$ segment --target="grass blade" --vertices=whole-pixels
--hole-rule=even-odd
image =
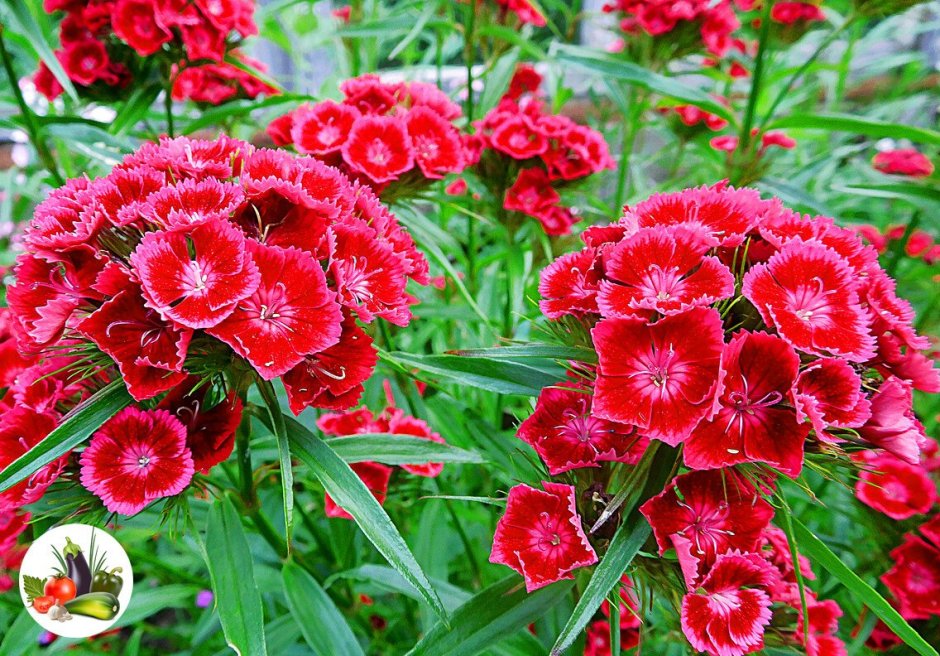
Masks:
[[[290,611],[300,629],[307,644],[316,656],[363,656],[363,652],[350,627],[330,597],[310,574],[294,562],[288,561],[282,571],[284,589]]]
[[[359,434],[325,440],[326,444],[339,456],[348,463],[372,461],[390,465],[406,465],[436,462],[465,463],[484,463],[483,458],[475,452],[417,437],[393,434],[377,434]]]

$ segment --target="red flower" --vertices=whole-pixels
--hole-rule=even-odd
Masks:
[[[217,220],[193,226],[189,230],[159,231],[146,234],[129,260],[138,276],[149,305],[176,323],[193,329],[213,327],[234,312],[237,303],[254,293],[259,283],[258,269],[248,251],[246,239],[239,230],[228,222]]]
[[[696,234],[685,229],[656,227],[642,230],[612,247],[605,255],[605,279],[600,284],[597,303],[604,317],[643,317],[654,311],[664,315],[677,314],[696,306],[706,306],[734,295],[734,277],[730,270],[715,257],[704,255],[708,248]]]
[[[156,192],[149,195],[137,213],[162,228],[177,228],[219,221],[227,221],[244,202],[244,194],[241,187],[229,182],[221,182],[213,177],[202,180],[187,179],[173,186],[164,186]]]
[[[85,86],[91,85],[101,78],[107,75],[110,60],[103,43],[91,38],[70,43],[66,46],[61,57],[61,62],[69,77],[73,82]]]
[[[679,535],[691,543],[691,554],[705,570],[711,567],[719,555],[731,550],[755,551],[762,537],[762,533],[774,515],[773,508],[759,496],[751,483],[731,470],[692,472],[678,476],[663,492],[647,501],[640,509],[653,529],[661,556],[673,545],[672,536]]]
[[[72,249],[81,245],[90,243],[102,226],[102,215],[97,212],[87,211],[94,206],[95,196],[94,187],[100,183],[82,177],[69,180],[63,186],[51,191],[48,197],[36,207],[25,241],[30,247],[54,256],[63,250]]]
[[[152,0],[117,0],[114,5],[111,18],[114,32],[118,37],[122,39],[141,57],[152,55],[161,49],[162,45],[171,41],[173,37],[172,33],[161,26],[156,19]]]
[[[414,148],[415,161],[425,176],[430,179],[442,179],[446,173],[459,173],[465,166],[463,147],[459,133],[453,124],[430,108],[419,106],[411,109],[405,116],[406,126]]]
[[[119,166],[117,170],[147,166],[165,173],[168,181],[180,181],[186,178],[204,179],[209,177],[230,178],[240,173],[243,164],[251,149],[250,145],[242,141],[222,135],[215,140],[202,140],[179,137],[172,139],[164,137],[157,143],[146,142],[135,152],[127,156]]]
[[[282,377],[291,411],[298,416],[307,407],[344,409],[355,406],[363,392],[363,382],[371,376],[377,361],[377,355],[372,346],[373,340],[358,326],[353,315],[347,315],[343,320],[341,337],[335,345],[307,357]]]
[[[293,248],[285,249],[261,244],[248,240],[248,250],[260,273],[260,283],[252,295],[240,301],[229,317],[206,331],[233,348],[237,354],[248,360],[264,379],[268,380],[282,375],[301,362],[305,356],[324,350],[337,342],[340,336],[342,316],[333,292],[328,289],[325,276],[319,264],[308,254]]]
[[[39,66],[33,77],[33,82],[37,91],[45,97],[50,102],[61,95],[65,91],[61,84],[45,63],[40,61]]]
[[[718,245],[732,247],[740,245],[749,231],[758,223],[762,214],[767,211],[769,204],[761,200],[757,191],[750,189],[737,189],[719,183],[711,187],[700,187],[667,194],[656,194],[631,208],[626,208],[622,222],[627,226],[629,235],[641,228],[661,225],[665,226],[684,225],[705,235],[710,246]]]
[[[547,209],[537,216],[546,234],[552,236],[559,236],[571,234],[571,226],[577,223],[578,219],[570,209],[563,206],[557,205]]]
[[[0,471],[4,470],[12,463],[31,449],[47,436],[56,426],[57,420],[53,413],[41,413],[25,406],[17,406],[0,414]],[[28,478],[14,485],[0,494],[0,511],[10,511],[39,500],[51,484],[56,480],[66,464],[68,455],[59,458],[41,468]]]
[[[915,416],[913,409],[913,395],[911,383],[894,377],[888,377],[871,398],[871,418],[857,431],[863,439],[909,463],[915,465],[919,463],[921,449],[925,439],[924,427]]]
[[[896,149],[881,152],[875,155],[872,162],[874,168],[884,173],[902,175],[913,177],[929,177],[934,172],[934,167],[931,161],[921,153],[914,149]]]
[[[138,286],[133,285],[125,288],[80,322],[77,327],[78,332],[91,340],[115,361],[130,394],[138,401],[151,398],[181,383],[187,377],[181,372],[193,331],[181,328],[161,318],[157,312],[146,307]]]
[[[587,126],[574,124],[567,128],[560,137],[558,146],[551,148],[541,156],[551,176],[569,181],[578,179],[606,169],[616,168],[616,164],[610,155],[606,142],[601,134]]]
[[[275,146],[286,146],[294,144],[291,133],[294,120],[294,112],[290,112],[275,119],[269,124],[266,130],[267,134],[273,141]]]
[[[825,430],[827,426],[839,428],[858,428],[867,421],[871,413],[871,404],[862,391],[862,380],[850,364],[843,360],[832,358],[822,358],[813,362],[800,373],[797,380],[794,398],[798,421],[809,417],[818,438],[826,440],[830,439]]]
[[[855,276],[847,264],[831,249],[818,242],[795,240],[789,242],[764,264],[754,266],[745,276],[743,282],[743,295],[755,305],[768,326],[775,327],[778,333],[795,348],[810,354],[824,356],[832,354],[854,362],[863,362],[874,356],[874,340],[870,330],[870,318],[859,305]]]
[[[355,78],[347,79],[340,85],[340,89],[344,95],[346,104],[356,107],[361,113],[369,115],[384,115],[398,103],[397,95],[402,90],[400,85],[384,84],[378,74],[366,74]]]
[[[836,602],[832,600],[819,601],[812,595],[811,591],[807,591],[806,599],[809,622],[808,639],[804,643],[803,617],[800,611],[795,635],[799,643],[805,644],[807,656],[847,656],[846,645],[837,637],[838,627],[838,618],[842,616],[843,612]]]
[[[804,441],[810,429],[809,425],[798,423],[793,407],[792,390],[797,377],[800,360],[795,351],[782,339],[765,333],[740,332],[723,349],[713,413],[707,421],[701,422],[686,441],[684,455],[686,466],[695,469],[712,469],[747,462],[766,462],[792,477],[797,477],[802,467]]]
[[[792,25],[799,22],[825,21],[825,16],[819,6],[806,2],[779,2],[774,5],[771,10],[771,20],[787,25]]]
[[[862,459],[863,468],[855,487],[856,496],[861,502],[893,519],[898,521],[929,512],[937,501],[936,485],[925,470],[921,466],[912,465],[888,453],[878,455],[872,454]]]
[[[421,107],[430,109],[438,116],[448,121],[452,121],[462,115],[461,106],[454,102],[436,85],[423,82],[414,81],[406,83],[406,103],[410,103],[412,109]]]
[[[651,325],[640,320],[626,319],[606,319],[595,326],[592,333],[599,360],[594,406],[595,415],[606,419],[637,426],[648,437],[658,439],[674,446],[685,440],[699,422],[708,414],[713,396],[723,341],[722,322],[716,310],[703,308],[695,308],[684,313],[666,317]]]
[[[385,502],[392,468],[375,462],[361,462],[352,464],[349,466],[359,477],[376,498],[380,504]],[[340,506],[336,504],[329,494],[325,494],[325,513],[327,517],[348,519],[353,520],[353,516]]]
[[[773,575],[769,565],[758,555],[732,552],[719,556],[711,569],[694,592],[687,593],[682,601],[681,620],[683,632],[696,650],[723,656],[739,656],[762,649],[764,629],[771,621],[771,599],[763,588],[770,583]]]
[[[359,111],[349,105],[337,103],[331,100],[326,100],[312,106],[302,105],[291,114],[292,120],[289,143],[293,143],[299,152],[320,155],[327,155],[339,151],[347,139],[354,124],[361,115]]]
[[[406,123],[400,118],[388,116],[366,116],[357,120],[342,147],[343,159],[353,170],[363,174],[376,183],[390,182],[397,179],[399,175],[411,169],[414,165],[414,148],[408,135]]]
[[[81,481],[83,486],[100,498],[109,511],[126,515],[136,514],[154,500],[178,494],[189,485],[193,475],[193,460],[186,443],[186,431],[184,426],[166,410],[142,410],[131,407],[123,410],[103,425],[92,437],[90,444],[81,455]]]
[[[515,182],[506,191],[503,207],[508,210],[518,211],[533,217],[538,217],[560,202],[560,196],[551,186],[551,182],[543,169],[538,166],[521,170]]]
[[[406,283],[405,262],[394,250],[392,245],[379,239],[376,231],[364,224],[340,224],[331,229],[328,236],[329,254],[329,270],[335,282],[338,302],[356,313],[359,318],[368,323],[378,316],[400,326],[406,326],[411,318],[410,299],[405,292]]]
[[[586,634],[584,656],[611,656],[611,636],[609,622],[603,618],[590,623],[586,630]],[[620,643],[622,650],[631,650],[639,644],[640,633],[636,627],[620,628]]]
[[[535,128],[527,117],[521,114],[516,114],[508,117],[497,125],[490,137],[490,141],[493,148],[517,160],[525,160],[544,153],[549,145],[544,135]]]
[[[584,532],[576,508],[574,486],[545,482],[543,491],[524,485],[517,485],[510,490],[505,515],[498,521],[489,562],[507,565],[524,576],[527,590],[531,592],[559,580],[573,578],[572,570],[596,563],[598,559]]]
[[[207,474],[216,465],[226,460],[233,450],[236,431],[241,421],[243,404],[233,390],[212,406],[209,385],[196,386],[199,380],[191,376],[185,383],[177,386],[168,393],[157,407],[168,411],[182,423],[186,430],[186,444],[192,455],[195,470]]]
[[[910,620],[927,619],[933,616],[940,616],[940,515],[935,515],[932,519],[920,527],[923,537],[914,533],[908,533],[901,545],[893,550],[890,555],[895,565],[880,578],[896,599],[898,609],[904,618]]]
[[[522,24],[531,24],[537,27],[543,27],[547,24],[545,18],[540,12],[529,0],[497,0],[498,3],[514,13]]]
[[[388,413],[388,433],[393,434],[417,437],[439,443],[445,443],[445,440],[424,421],[418,418],[405,414],[401,409],[391,408]],[[403,464],[402,468],[412,474],[425,477],[437,477],[443,469],[443,463],[428,462],[417,464]]]
[[[601,274],[595,266],[596,252],[594,248],[585,248],[580,251],[564,254],[542,270],[540,275],[539,292],[542,298],[538,305],[545,316],[551,319],[559,319],[566,315],[580,316],[598,312],[596,297]]]
[[[596,417],[592,414],[590,390],[576,388],[560,382],[559,387],[545,387],[540,394],[533,414],[520,425],[516,436],[533,447],[545,463],[553,476],[575,468],[600,466],[601,461],[617,461],[635,463],[643,453],[647,442],[635,435],[633,428]]]

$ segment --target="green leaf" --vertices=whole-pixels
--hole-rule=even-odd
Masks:
[[[500,99],[504,95],[508,88],[519,58],[519,47],[512,49],[497,60],[492,71],[485,75],[485,86],[479,100],[478,106],[478,115],[482,116],[497,105]]]
[[[307,644],[316,656],[363,656],[363,652],[350,627],[329,596],[312,576],[296,563],[289,561],[284,566],[282,572],[283,583],[289,609],[301,631]]]
[[[940,132],[908,125],[888,122],[876,119],[871,119],[845,114],[796,114],[782,118],[769,125],[768,129],[792,128],[807,129],[819,129],[829,131],[843,131],[878,138],[909,139],[916,142],[925,144],[940,145]]]
[[[337,579],[349,579],[361,581],[385,591],[403,595],[421,602],[424,598],[395,569],[381,565],[367,564],[359,567],[332,575],[324,584],[328,587]],[[466,602],[472,596],[468,592],[446,581],[432,578],[433,587],[437,590],[445,607],[449,610],[456,608]]]
[[[737,119],[730,110],[706,93],[681,81],[655,73],[645,68],[590,48],[554,43],[551,51],[559,63],[590,71],[607,80],[616,80],[644,88],[662,95],[684,101],[734,123]]]
[[[837,185],[832,187],[837,191],[858,195],[882,198],[915,201],[927,200],[936,203],[940,203],[940,188],[912,183],[888,183],[884,184],[848,185],[843,186]]]
[[[297,105],[302,102],[311,100],[311,96],[295,94],[283,94],[267,98],[261,101],[246,99],[231,101],[219,106],[201,111],[198,117],[188,123],[181,133],[187,135],[214,126],[219,125],[229,119],[245,116],[256,110],[284,105]]]
[[[452,355],[414,355],[402,352],[395,352],[385,355],[407,369],[417,369],[423,372],[446,378],[458,383],[479,389],[504,394],[511,394],[537,397],[543,388],[554,384],[564,379],[565,373],[560,366],[556,375],[525,364],[504,360],[496,360],[476,357],[468,358]]]
[[[579,347],[572,347],[547,344],[531,343],[498,347],[449,351],[447,355],[452,355],[469,358],[484,358],[494,360],[539,359],[563,361],[575,361],[589,363],[596,363],[597,357],[595,350]]]
[[[801,546],[802,553],[821,566],[831,574],[856,597],[857,601],[862,602],[898,636],[910,647],[922,656],[938,656],[938,652],[922,637],[907,622],[880,594],[864,581],[803,524],[797,518],[791,517],[793,528]]]
[[[226,641],[240,656],[263,656],[267,654],[263,628],[263,611],[260,594],[255,582],[253,560],[239,515],[232,503],[226,496],[215,501],[209,511],[206,536],[206,562],[210,575],[216,603]]]
[[[23,589],[30,603],[36,598],[44,595],[44,580],[39,577],[25,575],[22,575],[23,585]]]
[[[622,576],[651,533],[651,526],[636,508],[647,499],[662,490],[672,471],[677,458],[677,451],[659,443],[650,462],[649,475],[642,491],[630,506],[624,506],[622,522],[616,531],[607,550],[582,593],[568,621],[556,640],[551,652],[553,656],[561,654],[576,640],[593,617],[607,596],[619,582]]]
[[[423,598],[441,618],[446,618],[446,612],[437,594],[426,575],[385,511],[356,473],[322,440],[293,418],[285,417],[285,423],[293,454],[305,463],[321,482],[334,501],[353,516],[363,533],[390,564],[413,586],[421,593]]]
[[[335,453],[348,463],[374,461],[390,465],[405,465],[438,462],[461,463],[481,463],[485,460],[477,453],[449,445],[414,436],[374,433],[376,434],[359,434],[328,439],[324,441]]]
[[[30,614],[27,609],[23,608],[11,625],[4,632],[2,642],[0,642],[0,654],[7,656],[21,656],[36,646],[37,642],[42,630]]]
[[[286,543],[289,554],[292,540],[294,498],[293,489],[294,481],[290,450],[290,446],[284,421],[284,415],[281,410],[273,384],[267,380],[259,380],[257,386],[266,406],[271,425],[278,447],[280,473],[282,492],[283,508],[285,520]]]
[[[408,656],[471,656],[479,653],[521,630],[525,630],[528,624],[543,616],[546,612],[563,599],[573,585],[573,581],[562,581],[528,594],[519,576],[512,575],[484,589],[454,611],[450,629],[438,622],[410,652]]]
[[[0,492],[4,491],[30,476],[44,466],[54,461],[80,444],[107,420],[133,402],[120,379],[111,383],[78,405],[65,415],[59,425],[40,442],[0,472]]]
[[[419,37],[422,31],[434,15],[438,8],[438,2],[427,2],[424,10],[414,23],[413,26],[404,39],[401,40],[390,53],[387,58],[390,62],[393,60],[410,45],[413,41]]]
[[[53,52],[53,47],[42,28],[42,23],[48,22],[48,15],[41,9],[34,14],[23,0],[5,0],[4,4],[9,10],[13,17],[10,27],[14,31],[24,36],[25,40],[34,51],[39,59],[46,64],[50,71],[65,91],[73,100],[78,101],[78,94],[73,84],[58,59]]]
[[[161,90],[160,86],[156,84],[151,84],[137,87],[125,101],[122,105],[108,128],[109,132],[116,135],[124,134],[142,120],[154,103]]]

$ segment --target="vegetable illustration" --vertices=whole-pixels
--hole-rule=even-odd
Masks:
[[[72,616],[66,608],[60,604],[57,600],[54,605],[49,609],[48,614],[50,619],[55,621],[64,622],[73,619]]]
[[[65,608],[71,613],[77,615],[81,615],[102,620],[111,620],[116,616],[120,608],[120,604],[117,598],[113,594],[106,592],[91,592],[77,597],[65,604]]]
[[[119,573],[123,571],[121,567],[116,567],[109,572],[102,570],[96,572],[91,587],[91,592],[106,592],[118,597],[123,586],[123,581]]]
[[[72,542],[70,538],[66,537],[67,543],[63,550],[66,560],[68,577],[74,582],[76,590],[76,594],[80,596],[89,592],[92,581],[92,575],[88,564],[80,547],[76,544]]]
[[[65,576],[51,577],[45,584],[44,589],[45,595],[50,596],[63,603],[67,602],[76,597],[77,593],[76,585],[73,580]]]
[[[46,614],[53,606],[56,602],[55,598],[51,596],[42,596],[33,599],[32,604],[35,611],[41,614]]]

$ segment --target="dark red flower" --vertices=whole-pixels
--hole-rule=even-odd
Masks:
[[[62,64],[70,79],[77,84],[88,86],[107,75],[108,68],[111,63],[103,43],[95,39],[90,38],[67,44],[60,58]]]
[[[53,190],[46,199],[37,206],[24,239],[27,245],[38,251],[46,252],[54,256],[62,251],[89,244],[102,226],[103,217],[100,213],[85,211],[94,203],[95,194],[92,188],[99,182],[93,182],[84,177],[70,179],[63,186]]]
[[[263,378],[268,380],[282,375],[301,362],[306,356],[323,350],[335,344],[340,339],[342,315],[333,292],[328,289],[323,269],[311,255],[293,248],[285,249],[261,244],[248,240],[248,250],[260,273],[260,283],[250,296],[240,301],[229,317],[206,331],[232,347],[235,352],[250,362]]]
[[[152,55],[161,49],[162,45],[171,41],[173,37],[172,33],[161,26],[156,19],[152,0],[117,0],[114,4],[111,17],[114,33],[123,40],[141,57]]]
[[[606,319],[595,326],[592,333],[599,360],[593,412],[601,417],[639,427],[643,434],[674,446],[685,440],[697,425],[710,411],[723,343],[723,325],[717,311],[703,308],[695,308],[684,313],[666,317],[651,325],[636,319]]]
[[[664,315],[677,314],[696,306],[706,306],[734,295],[734,277],[730,270],[714,256],[704,256],[709,247],[695,233],[684,229],[656,227],[642,230],[614,246],[605,253],[605,280],[601,281],[598,296],[598,304],[602,315],[606,317],[643,317],[654,311]]]
[[[552,187],[546,172],[538,166],[521,170],[513,185],[507,189],[503,205],[506,210],[518,211],[533,217],[538,217],[560,202],[560,196]]]
[[[543,229],[547,235],[554,236],[561,236],[571,234],[571,228],[579,219],[570,208],[559,205],[555,205],[542,212],[536,217],[541,224]]]
[[[597,296],[598,286],[601,275],[596,266],[596,252],[594,248],[585,248],[580,251],[564,254],[542,270],[540,275],[539,292],[542,297],[538,305],[545,316],[551,319],[559,319],[566,315],[582,316],[586,314],[597,313]]]
[[[898,521],[929,512],[937,501],[936,484],[922,467],[910,464],[888,453],[867,455],[861,459],[863,468],[855,487],[856,496],[861,502],[893,519]]]
[[[722,355],[714,406],[710,417],[698,425],[686,441],[683,453],[686,465],[694,469],[712,469],[747,462],[765,462],[795,478],[802,468],[804,441],[810,429],[809,425],[798,422],[793,405],[792,390],[797,378],[800,360],[795,351],[782,339],[765,333],[740,332],[725,346]]]
[[[0,414],[0,472],[43,440],[57,426],[57,417],[52,413],[42,413],[24,406],[16,406]],[[10,511],[39,500],[64,469],[68,456],[61,457],[42,467],[28,478],[12,486],[0,494],[0,511]]]
[[[186,430],[186,444],[192,455],[195,470],[207,475],[211,468],[227,459],[233,450],[236,431],[241,421],[243,404],[233,390],[211,406],[210,385],[197,385],[198,379],[191,377],[182,384],[176,386],[167,394],[157,407],[168,411],[182,423]]]
[[[373,494],[380,504],[385,502],[392,468],[375,462],[361,462],[352,464],[349,467],[357,474],[366,486]],[[353,520],[353,516],[335,502],[330,495],[325,494],[325,513],[327,517]]]
[[[51,102],[61,95],[65,91],[61,84],[45,63],[41,61],[38,68],[33,77],[33,82],[38,92]]]
[[[842,258],[833,250],[816,241],[791,240],[765,263],[754,266],[745,276],[743,282],[743,295],[755,305],[768,326],[775,327],[778,333],[796,349],[819,356],[834,355],[855,362],[863,362],[874,356],[874,339],[871,333],[871,319],[859,304],[856,277]]]
[[[404,120],[390,116],[364,116],[356,121],[342,148],[343,159],[353,170],[363,174],[376,183],[390,182],[397,179],[399,175],[411,169],[414,165],[414,149]]]
[[[377,74],[366,74],[355,78],[348,79],[342,82],[340,89],[345,97],[345,103],[355,107],[363,114],[372,115],[384,115],[398,103],[398,96],[403,90],[401,85],[385,84]]]
[[[896,149],[881,152],[875,155],[872,162],[874,168],[884,173],[902,175],[912,177],[928,177],[935,171],[932,163],[926,156],[914,149]]]
[[[920,458],[920,451],[925,441],[924,427],[914,414],[912,385],[907,381],[889,376],[881,385],[878,390],[871,398],[871,418],[857,431],[861,437],[876,446],[913,465],[918,465]]]
[[[683,598],[681,614],[682,630],[695,650],[723,656],[739,656],[762,649],[764,629],[771,621],[771,601],[764,587],[770,583],[773,575],[769,565],[759,555],[731,552],[719,556],[709,572],[697,587]]]
[[[454,125],[429,107],[419,106],[411,109],[405,116],[406,126],[413,145],[415,162],[428,179],[442,179],[446,173],[459,173],[465,166],[463,147],[459,132]]]
[[[293,139],[291,134],[294,120],[293,112],[278,117],[270,122],[266,130],[267,134],[272,140],[275,146],[287,146],[293,144]]]
[[[822,358],[813,362],[800,373],[797,380],[794,398],[798,421],[809,418],[818,438],[826,440],[831,439],[826,432],[826,427],[843,428],[857,428],[863,425],[871,415],[871,405],[862,390],[862,380],[850,364],[843,360],[834,358]]]
[[[787,25],[792,25],[799,22],[804,22],[825,21],[825,16],[821,9],[817,5],[807,2],[777,2],[773,7],[771,11],[771,20]]]
[[[307,407],[346,409],[355,405],[363,392],[363,382],[371,376],[377,362],[377,354],[372,345],[373,341],[357,324],[353,315],[349,314],[343,320],[341,337],[335,345],[307,357],[282,377],[291,411],[298,415]]]
[[[526,589],[530,592],[560,580],[573,578],[572,570],[596,563],[598,559],[584,532],[576,508],[575,487],[567,485],[543,482],[544,491],[524,485],[518,485],[510,489],[505,514],[498,521],[489,562],[507,565],[524,576]]]
[[[601,461],[617,461],[635,463],[642,454],[647,442],[636,435],[633,427],[621,425],[594,416],[591,411],[592,396],[589,389],[581,389],[561,383],[556,387],[547,387],[539,394],[534,413],[519,426],[516,435],[536,450],[553,476],[575,468],[600,466]]]
[[[129,407],[120,412],[104,424],[92,437],[90,445],[81,454],[81,481],[83,486],[100,498],[109,511],[126,515],[136,514],[154,500],[178,494],[189,485],[193,475],[193,461],[186,443],[186,428],[166,410],[145,410]]]
[[[290,139],[287,143],[293,143],[299,152],[320,155],[326,155],[338,152],[346,141],[355,122],[361,115],[359,111],[350,105],[337,103],[331,100],[325,100],[312,106],[302,105],[291,114]]]
[[[226,221],[214,220],[210,222],[195,225],[186,230],[157,231],[146,234],[130,258],[130,262],[140,280],[149,305],[176,323],[194,329],[216,326],[234,311],[237,303],[254,293],[260,281],[258,269],[249,252],[246,239],[238,229]]]
[[[615,168],[616,164],[610,155],[606,142],[600,133],[587,126],[573,124],[561,134],[557,146],[550,148],[541,156],[551,177],[569,181],[588,176],[606,169]]]
[[[820,601],[813,596],[810,590],[806,595],[808,621],[808,639],[804,639],[803,618],[801,610],[799,615],[795,635],[798,642],[805,645],[807,656],[847,656],[846,646],[838,637],[838,618],[842,616],[843,612],[836,602],[831,599]]]
[[[762,537],[762,533],[774,516],[773,508],[763,500],[750,482],[730,470],[693,472],[678,476],[665,490],[645,503],[640,509],[652,527],[661,555],[674,546],[672,539],[677,534],[690,542],[692,556],[699,561],[699,567],[705,570],[709,569],[720,554],[733,550],[755,551]]]
[[[890,555],[894,563],[893,567],[880,578],[891,592],[897,602],[898,610],[905,619],[912,620],[927,619],[933,616],[940,616],[940,515],[936,515],[919,529],[923,536],[909,532],[901,545],[893,550]]]

